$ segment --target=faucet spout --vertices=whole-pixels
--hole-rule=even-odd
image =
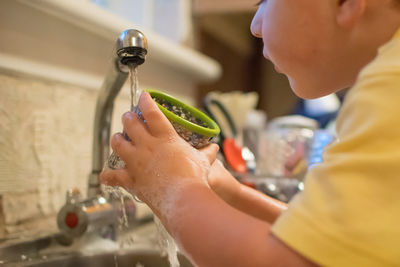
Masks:
[[[109,155],[109,147],[110,133],[114,103],[116,97],[127,79],[129,71],[129,65],[142,65],[145,61],[148,47],[146,38],[143,33],[137,30],[132,29],[122,32],[117,40],[111,66],[103,83],[99,93],[96,106],[94,128],[92,158],[92,170],[89,177],[88,188],[88,197],[94,197],[100,193],[99,175],[103,168],[103,165]]]
[[[116,48],[116,52],[119,58],[122,65],[124,66],[128,65],[133,64],[137,66],[144,63],[148,48],[147,40],[143,33],[137,30],[125,30],[119,37],[117,41]]]

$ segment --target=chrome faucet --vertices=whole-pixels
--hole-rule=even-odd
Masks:
[[[119,200],[111,199],[106,199],[101,193],[99,180],[99,176],[109,155],[109,142],[113,108],[115,99],[125,82],[129,74],[129,67],[132,65],[138,66],[144,63],[148,49],[147,40],[143,33],[137,30],[130,29],[123,32],[118,38],[110,68],[100,90],[97,101],[95,117],[93,143],[92,168],[88,183],[87,199],[84,199],[78,190],[68,191],[65,205],[59,211],[57,217],[57,223],[62,235],[71,240],[97,228],[98,232],[104,235],[104,229],[112,229],[105,231],[113,237],[115,233],[114,229],[122,212],[128,221],[135,220],[136,207],[132,201],[126,201],[122,204]]]
[[[98,96],[96,109],[93,142],[92,171],[89,178],[87,198],[94,197],[100,193],[99,175],[103,168],[105,162],[109,155],[109,146],[110,132],[114,100],[124,84],[128,76],[129,70],[129,65],[133,64],[137,66],[144,63],[148,48],[147,40],[143,33],[137,30],[130,29],[123,32],[119,37],[116,44],[116,50],[114,54],[111,67],[104,81]]]
[[[130,200],[124,200],[122,203],[120,199],[109,198],[99,195],[84,200],[78,189],[74,189],[67,192],[65,205],[60,209],[57,215],[57,225],[63,237],[59,236],[58,241],[62,242],[66,245],[72,244],[73,239],[80,237],[86,233],[91,232],[95,232],[105,238],[116,240],[118,225],[124,223],[126,227],[136,225],[138,221],[136,217],[136,206],[134,202]]]

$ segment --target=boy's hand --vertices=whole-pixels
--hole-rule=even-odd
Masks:
[[[210,186],[217,195],[227,203],[233,207],[256,218],[272,223],[280,216],[281,212],[287,208],[285,204],[266,195],[254,189],[242,184],[231,175],[231,174],[223,165],[219,160],[215,160],[212,165],[207,179]],[[208,147],[201,150],[206,154],[211,154]]]
[[[186,185],[195,183],[207,186],[207,178],[210,168],[210,163],[214,161],[217,148],[212,144],[207,153],[203,153],[194,148],[181,138],[178,135],[169,121],[159,109],[148,93],[143,93],[140,98],[139,106],[145,120],[145,124],[135,113],[129,112],[125,113],[122,118],[125,133],[129,136],[131,141],[127,141],[121,134],[115,134],[110,142],[114,152],[125,162],[126,168],[119,170],[106,170],[100,175],[101,182],[113,186],[120,186],[135,194],[152,208],[158,215],[162,215],[166,205],[172,201],[174,196]]]
[[[232,175],[223,165],[221,161],[217,159],[212,163],[210,171],[208,177],[207,175],[207,180],[209,185],[217,195],[228,203],[230,203],[233,198],[237,195],[240,189],[240,184]]]
[[[206,155],[210,162],[211,166],[209,173],[207,177],[207,181],[212,190],[221,198],[229,204],[233,198],[237,195],[240,188],[240,184],[224,166],[220,160],[216,159],[216,155],[219,150],[219,146],[212,144],[200,149],[201,152]]]

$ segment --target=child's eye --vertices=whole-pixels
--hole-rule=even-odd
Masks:
[[[258,6],[262,4],[262,3],[266,1],[267,0],[261,0],[255,5]]]

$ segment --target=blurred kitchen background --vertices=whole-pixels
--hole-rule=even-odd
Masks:
[[[238,91],[242,94],[252,92],[258,100],[251,108],[260,110],[269,121],[281,116],[297,113],[303,115],[304,106],[291,91],[286,77],[276,73],[272,65],[262,57],[262,41],[251,36],[249,27],[256,8],[257,0],[43,0],[1,0],[0,5],[0,209],[0,238],[57,230],[55,215],[65,202],[65,194],[69,188],[77,188],[85,195],[91,166],[93,126],[96,97],[108,67],[114,45],[119,33],[126,29],[133,28],[141,30],[149,38],[149,50],[147,62],[138,68],[140,88],[152,88],[164,91],[201,108],[205,96],[211,92],[229,92]],[[117,100],[114,112],[112,132],[121,131],[120,115],[129,108],[129,92],[127,83]],[[228,109],[241,110],[240,102],[234,102],[239,104],[226,104]],[[336,113],[339,103],[335,100],[328,113]],[[311,125],[312,130],[319,128]]]

